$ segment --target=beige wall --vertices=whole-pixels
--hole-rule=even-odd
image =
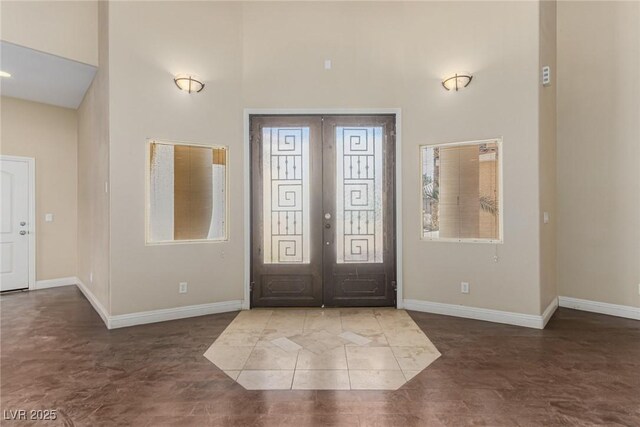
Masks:
[[[78,267],[76,263],[75,231],[58,230],[76,220],[61,207],[67,195],[39,203],[38,221],[55,207],[56,221],[39,226],[38,280],[77,274],[112,314],[243,298],[244,234],[242,108],[359,108],[400,107],[402,111],[404,297],[538,315],[559,291],[562,295],[640,307],[640,262],[639,81],[631,77],[640,74],[640,4],[633,2],[560,2],[557,6],[558,67],[555,73],[555,2],[342,2],[251,3],[185,2],[81,2],[2,2],[2,39],[101,67],[77,114]],[[230,237],[229,242],[149,246],[144,245],[144,159],[146,138],[230,145]],[[504,245],[429,242],[420,240],[420,176],[417,155],[420,144],[484,139],[504,137]],[[57,134],[66,146],[77,141],[68,133],[77,115],[71,110],[2,98],[2,153],[43,157],[39,150],[55,145],[42,143]],[[75,166],[59,171],[59,163],[73,158],[56,149],[37,162],[39,193],[75,171]],[[208,83],[204,92],[192,97],[175,89],[171,78],[180,71],[197,73]],[[442,77],[457,71],[470,71],[475,77],[470,87],[458,93],[445,92],[439,84]],[[541,65],[552,65],[553,86],[544,89],[538,84]],[[176,27],[176,17],[188,12],[190,25]],[[189,294],[178,295],[177,283],[189,281]],[[461,280],[471,282],[471,294],[459,292]],[[550,212],[551,223],[542,225],[542,211]],[[325,58],[333,60],[333,70],[322,68]],[[41,182],[44,172],[60,175]],[[556,125],[558,144],[555,162]]]
[[[111,241],[111,315],[147,310],[243,299],[243,290],[243,150],[241,89],[242,69],[242,5],[238,3],[196,2],[190,3],[156,2],[111,2],[110,7],[110,37]],[[179,244],[145,246],[145,158],[147,138],[229,146],[230,237],[228,242]],[[190,95],[177,89],[173,81],[174,74],[186,72],[197,73],[207,82],[204,91],[196,95]],[[188,294],[178,294],[178,282],[189,282]],[[175,17],[189,16],[184,25]]]
[[[3,0],[0,4],[0,38],[6,41],[92,65],[98,65],[97,16],[97,1],[11,1]]]
[[[77,172],[77,114],[74,110],[6,97],[1,97],[1,154],[31,157],[35,158],[36,178],[36,280],[53,279],[76,276],[77,262],[76,226],[77,222],[77,198],[76,194]],[[45,213],[54,213],[54,222],[45,222]]]
[[[457,3],[227,3],[115,2],[110,5],[111,273],[112,314],[238,299],[243,297],[244,234],[242,108],[357,108],[402,107],[404,262],[405,298],[426,300],[534,314],[540,313],[539,208],[538,193],[538,2]],[[230,241],[223,243],[144,246],[144,159],[146,138],[230,145]],[[420,241],[420,176],[417,158],[419,144],[483,139],[504,136],[505,245],[439,243]],[[178,72],[199,73],[208,84],[203,92],[192,97],[175,89],[171,77]],[[458,93],[444,92],[440,84],[441,77],[460,70],[474,73],[474,81],[468,89]],[[190,24],[176,28],[176,17],[187,12]],[[471,281],[471,294],[460,294],[460,281]],[[189,281],[189,294],[178,295],[179,281]],[[323,59],[333,59],[333,70],[323,70]],[[497,250],[499,262],[493,262]]]
[[[624,305],[640,307],[639,284],[640,280],[640,96],[640,2],[559,2],[558,7],[558,268],[559,295]]]
[[[106,309],[110,310],[109,233],[109,195],[105,190],[105,185],[109,179],[109,68],[108,27],[108,2],[101,2],[99,8],[99,39],[100,51],[98,71],[78,110],[78,247],[79,251],[78,262],[78,276],[97,298]]]
[[[539,297],[537,199],[530,194],[537,194],[537,4],[533,3],[428,3],[406,3],[400,8],[391,4],[366,5],[366,11],[358,13],[356,5],[345,5],[346,11],[335,12],[340,25],[333,42],[339,57],[350,66],[341,70],[337,67],[330,80],[317,91],[342,106],[381,106],[397,105],[403,109],[402,125],[404,297],[408,298],[534,314],[539,314]],[[504,136],[504,191],[505,209],[503,245],[449,243],[421,241],[419,232],[420,178],[417,156],[419,144],[486,139]],[[474,80],[467,90],[457,93],[445,92],[439,84],[443,76],[465,69],[474,74]],[[286,73],[276,82],[295,81],[293,94],[303,93],[303,82]],[[262,26],[250,26],[256,41],[269,23],[267,18]],[[308,25],[309,21],[325,22],[311,16],[326,16],[317,12],[297,21]],[[461,281],[471,282],[471,294],[460,294]],[[295,54],[304,51],[307,40],[302,39]],[[257,55],[245,48],[245,57]],[[271,82],[262,81],[266,93]],[[496,252],[500,262],[493,262]],[[301,95],[298,104],[305,104]],[[255,62],[265,61],[264,55]]]
[[[540,210],[538,220],[540,224],[540,310],[543,311],[558,295],[556,279],[557,275],[557,209],[556,202],[557,198],[556,155],[556,96],[558,84],[556,52],[556,12],[557,6],[555,1],[541,1],[539,22],[540,32],[539,59],[539,67],[540,73],[543,66],[551,66],[552,85],[548,86],[539,85],[539,178]],[[549,213],[549,222],[544,225],[543,218],[544,212]]]

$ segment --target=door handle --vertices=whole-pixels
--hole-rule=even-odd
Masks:
[[[330,229],[331,228],[331,224],[330,223],[326,223],[325,226],[326,229]]]
[[[24,230],[22,230],[18,233],[21,235],[25,235],[28,233]]]

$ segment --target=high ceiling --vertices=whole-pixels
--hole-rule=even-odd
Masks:
[[[9,78],[3,77],[0,81],[0,95],[7,96],[69,108],[78,108],[97,70],[95,66],[89,65],[3,41],[0,41],[0,69],[11,74]]]

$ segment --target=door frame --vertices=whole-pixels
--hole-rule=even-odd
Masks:
[[[242,308],[246,310],[250,309],[251,241],[251,176],[250,169],[251,165],[250,152],[250,115],[360,115],[391,114],[395,115],[396,134],[395,139],[395,202],[396,216],[395,221],[396,243],[396,308],[400,309],[404,307],[403,300],[403,255],[402,248],[403,244],[402,213],[402,179],[401,108],[331,108],[327,109],[263,108],[245,108],[243,114],[243,147],[244,215],[244,296]]]
[[[29,157],[8,155],[4,155],[0,155],[0,160],[6,160],[27,163],[28,169],[28,176],[29,206],[28,210],[29,232],[28,238],[29,246],[29,255],[28,290],[36,290],[36,204],[35,179],[36,178],[35,169],[35,158]]]

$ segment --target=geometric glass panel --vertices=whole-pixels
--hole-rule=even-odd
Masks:
[[[263,243],[265,264],[310,264],[310,220],[309,131],[310,127],[264,127],[262,131],[263,163],[263,209],[264,227]]]
[[[383,263],[383,192],[382,137],[383,127],[351,127],[336,127],[337,170],[336,185],[336,227],[337,263]]]

